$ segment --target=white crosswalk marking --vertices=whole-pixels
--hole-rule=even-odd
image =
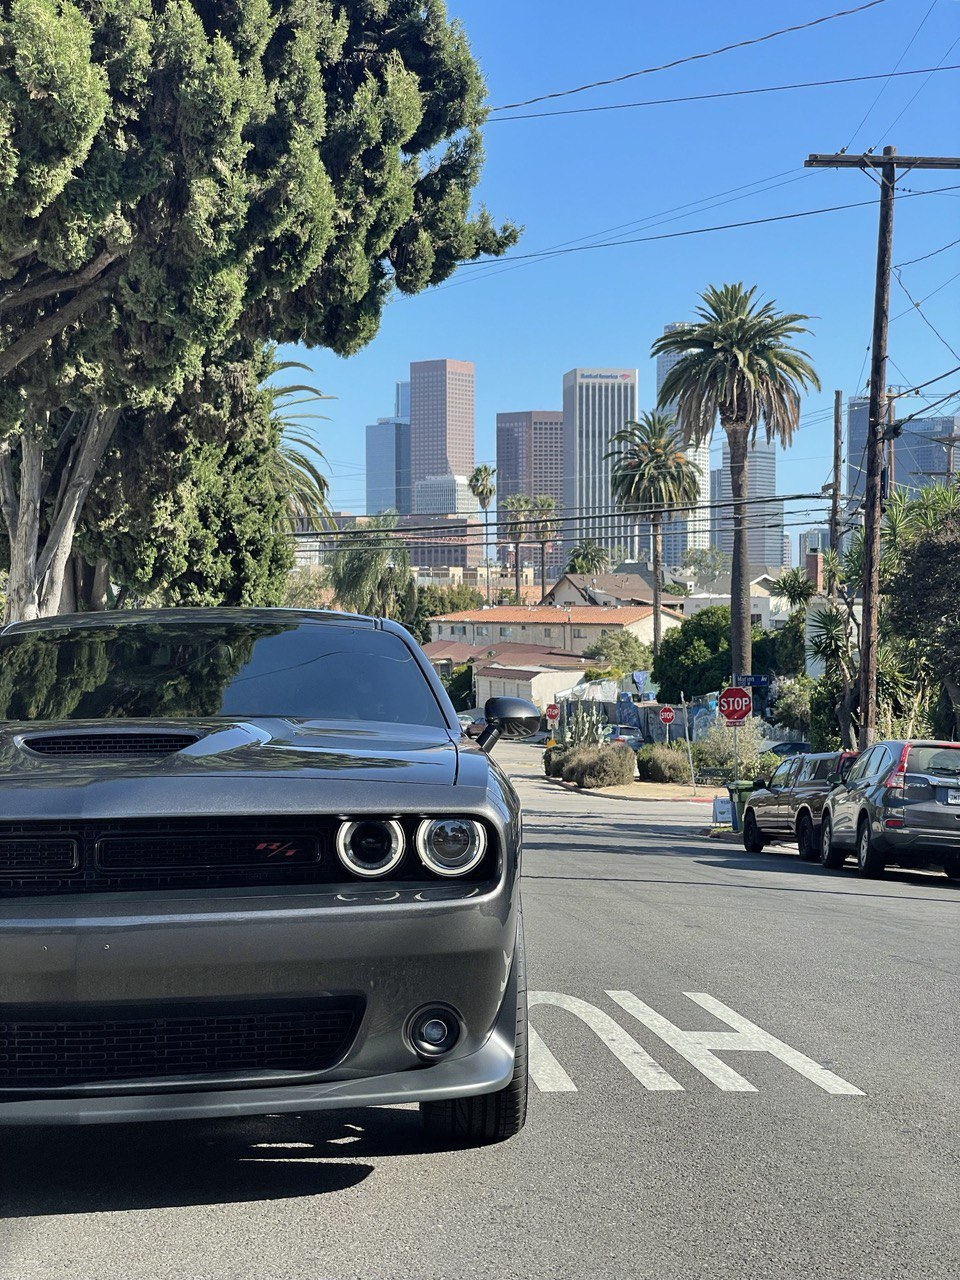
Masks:
[[[707,993],[683,993],[734,1030],[723,1031],[685,1032],[628,991],[607,991],[608,995],[624,1009],[656,1034],[723,1091],[756,1092],[756,1087],[718,1058],[710,1050],[768,1052],[827,1093],[835,1095],[864,1096],[862,1091],[775,1037]]]
[[[576,1092],[577,1087],[535,1030],[530,1026],[528,1034],[529,1056],[529,1071],[531,1078],[541,1092]]]
[[[584,1000],[557,992],[530,992],[528,996],[528,1005],[546,1004],[553,1005],[574,1014],[590,1027],[639,1082],[649,1091],[683,1091],[683,1086],[666,1072],[643,1048],[606,1013]]]

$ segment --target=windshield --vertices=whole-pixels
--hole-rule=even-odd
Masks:
[[[0,637],[0,720],[39,721],[220,717],[243,718],[276,716],[305,719],[390,722],[444,727],[445,721],[429,684],[412,653],[400,637],[373,629],[290,620],[265,623],[213,620],[201,622],[149,622],[32,631]]]

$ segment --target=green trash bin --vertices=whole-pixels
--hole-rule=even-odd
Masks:
[[[742,832],[743,822],[743,815],[747,799],[754,789],[753,782],[740,781],[728,783],[727,788],[732,803],[733,825],[733,830],[738,833]]]

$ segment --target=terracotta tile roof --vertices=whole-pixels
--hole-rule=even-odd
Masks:
[[[488,665],[496,662],[537,665],[549,668],[579,670],[588,664],[583,656],[558,648],[518,643],[513,641],[472,645],[453,640],[436,640],[423,645],[424,652],[431,661],[450,661],[460,664],[473,660],[476,664]]]
[[[575,606],[571,607],[545,606],[519,607],[515,606],[494,606],[484,609],[468,610],[442,615],[430,620],[437,622],[462,622],[503,625],[531,623],[538,625],[562,624],[567,623],[600,626],[618,625],[625,626],[652,616],[653,610],[651,606],[623,607],[591,606]],[[664,615],[680,619],[681,615],[667,609],[661,609]]]

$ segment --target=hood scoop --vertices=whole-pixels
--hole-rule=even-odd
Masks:
[[[198,742],[199,735],[191,733],[130,731],[124,732],[94,732],[78,731],[23,736],[20,740],[23,747],[36,754],[48,757],[69,758],[87,757],[158,758],[174,754]]]

